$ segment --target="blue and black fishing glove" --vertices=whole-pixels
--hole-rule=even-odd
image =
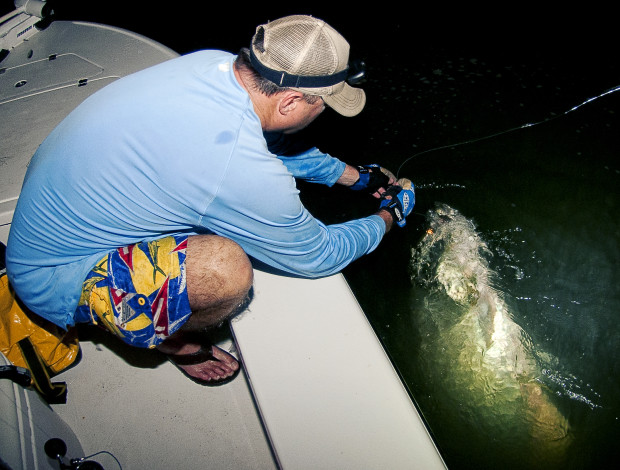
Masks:
[[[360,175],[358,180],[354,185],[350,186],[350,189],[358,191],[362,190],[368,193],[373,194],[381,188],[388,188],[390,178],[378,164],[372,164],[370,165],[366,165],[358,166],[357,169]]]
[[[400,178],[396,184],[391,186],[382,194],[380,207],[388,210],[399,227],[404,227],[406,223],[405,219],[411,212],[415,204],[415,197],[414,186],[412,182],[405,178]]]

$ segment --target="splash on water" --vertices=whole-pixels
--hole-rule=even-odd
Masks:
[[[515,449],[520,445],[536,459],[543,458],[548,462],[561,460],[571,441],[569,422],[556,404],[554,393],[545,384],[545,372],[558,363],[556,359],[535,348],[531,338],[514,319],[509,296],[498,287],[498,277],[489,264],[492,253],[472,222],[450,206],[438,205],[427,213],[428,229],[418,246],[412,250],[411,274],[413,281],[426,287],[423,311],[416,312],[422,337],[421,354],[428,370],[434,369],[443,395],[447,398],[446,405],[458,409],[459,418],[470,422],[471,426],[492,440],[509,439]]]

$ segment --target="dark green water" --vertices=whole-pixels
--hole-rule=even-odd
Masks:
[[[418,185],[416,213],[405,230],[392,233],[375,253],[345,270],[346,277],[424,415],[450,468],[559,468],[576,469],[605,468],[618,457],[617,441],[620,436],[620,383],[618,379],[620,347],[618,320],[620,297],[618,269],[620,223],[618,206],[620,130],[618,115],[620,92],[604,96],[564,115],[564,112],[620,83],[620,75],[585,79],[563,62],[532,60],[507,64],[497,57],[437,54],[404,74],[390,75],[392,94],[383,89],[377,118],[366,155],[396,170],[405,158],[430,148],[473,140],[469,143],[414,156],[400,171]],[[512,318],[532,339],[535,352],[554,356],[554,362],[545,364],[540,380],[547,388],[550,398],[569,421],[571,443],[557,454],[552,444],[540,446],[517,421],[523,411],[499,402],[491,409],[483,403],[495,397],[476,397],[479,401],[462,402],[468,396],[448,387],[461,364],[446,362],[438,345],[443,332],[426,329],[434,292],[410,282],[407,269],[412,249],[416,247],[425,227],[424,213],[438,201],[450,204],[473,221],[494,255],[490,264],[499,276],[499,285],[511,300]],[[442,345],[445,355],[464,346],[447,342]],[[458,308],[446,302],[444,308],[458,316]],[[549,120],[523,129],[523,124]],[[480,140],[476,138],[499,133],[496,137]]]

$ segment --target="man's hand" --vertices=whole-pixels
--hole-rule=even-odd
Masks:
[[[357,170],[359,173],[359,177],[355,183],[349,187],[353,190],[361,190],[373,195],[373,197],[380,198],[383,193],[385,193],[388,187],[396,183],[396,178],[390,171],[376,164],[357,166]]]
[[[405,219],[411,212],[415,204],[415,196],[414,187],[411,181],[405,178],[400,178],[395,185],[390,186],[382,195],[382,199],[380,205],[380,209],[384,209],[390,213],[394,222],[400,227],[404,227],[406,223]]]

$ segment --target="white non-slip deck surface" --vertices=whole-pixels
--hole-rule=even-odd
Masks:
[[[243,374],[227,385],[219,387],[205,387],[191,382],[160,354],[154,351],[146,351],[126,346],[111,336],[93,329],[85,329],[87,340],[81,339],[83,355],[80,364],[53,379],[68,382],[68,404],[52,406],[77,435],[87,455],[104,450],[113,453],[125,470],[164,469],[272,469],[276,467]],[[108,470],[119,468],[109,456],[101,455],[96,458]]]

